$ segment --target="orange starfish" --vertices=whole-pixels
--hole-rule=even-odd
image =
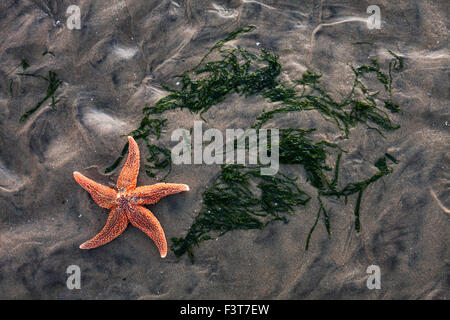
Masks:
[[[150,237],[155,243],[163,259],[167,253],[167,244],[163,230],[159,222],[153,214],[142,205],[157,203],[162,197],[180,192],[189,190],[188,185],[182,184],[160,183],[149,186],[136,187],[139,168],[139,149],[137,144],[132,137],[128,137],[129,145],[129,152],[127,160],[119,176],[117,183],[118,192],[106,186],[99,184],[77,172],[73,173],[75,179],[81,187],[90,193],[94,201],[100,206],[111,210],[105,226],[95,237],[87,241],[80,246],[81,249],[92,249],[108,243],[120,235],[126,228],[129,221],[134,226],[140,229]]]

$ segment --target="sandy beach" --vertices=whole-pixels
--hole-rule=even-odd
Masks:
[[[369,29],[366,22],[371,1],[288,1],[260,0],[198,1],[78,0],[81,27],[72,29],[67,26],[67,9],[73,1],[2,0],[0,8],[0,299],[450,299],[450,157],[448,152],[450,139],[448,16],[448,1],[377,1],[381,14],[381,29]],[[298,126],[304,128],[315,127],[326,138],[346,149],[341,165],[342,183],[360,180],[375,173],[374,161],[387,152],[400,161],[392,166],[393,172],[370,185],[365,192],[361,205],[361,232],[356,232],[354,225],[354,195],[346,206],[343,201],[326,199],[331,228],[331,239],[323,225],[318,225],[311,238],[309,249],[305,252],[305,242],[319,206],[312,201],[287,217],[287,224],[277,220],[262,230],[235,230],[195,247],[195,263],[191,262],[186,254],[178,259],[170,249],[163,260],[150,237],[131,225],[118,238],[103,246],[92,250],[79,250],[80,244],[94,237],[105,225],[109,210],[98,206],[73,178],[73,171],[78,172],[113,189],[123,164],[106,175],[105,170],[120,154],[129,133],[140,125],[143,107],[153,105],[167,94],[162,85],[177,87],[175,76],[195,66],[214,44],[236,29],[253,24],[255,29],[236,38],[228,45],[255,51],[264,49],[278,55],[282,68],[280,78],[286,81],[298,80],[307,69],[322,72],[321,85],[338,98],[346,96],[353,81],[352,65],[366,64],[372,57],[385,64],[390,60],[389,49],[404,59],[403,71],[394,74],[392,98],[403,110],[392,117],[401,128],[381,134],[360,125],[351,128],[349,140],[340,141],[329,123],[312,112],[276,117],[271,127]],[[202,194],[220,172],[220,165],[174,165],[164,182],[189,184],[189,191],[167,197],[149,207],[163,226],[167,239],[184,236],[202,207]],[[270,109],[272,104],[262,97],[231,94],[203,114],[205,128],[248,128],[262,111]],[[195,121],[202,121],[200,114],[182,110],[168,110],[163,116],[168,119],[158,143],[169,148],[173,146],[170,135],[177,128],[192,128]],[[50,98],[24,121],[19,121],[22,115],[47,94],[47,84],[44,80],[17,74],[23,72],[46,75],[51,69],[62,82],[53,96],[58,100],[52,109]],[[381,271],[381,290],[368,290],[366,283],[369,265],[378,265]],[[82,288],[73,290],[67,288],[67,268],[72,265],[80,266]],[[315,194],[301,171],[289,166],[287,172],[296,172],[299,184],[310,194]],[[141,169],[137,185],[148,185],[160,182],[161,175],[151,178]],[[138,140],[142,168],[147,155],[144,141]]]

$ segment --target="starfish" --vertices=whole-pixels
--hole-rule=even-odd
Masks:
[[[164,232],[159,222],[153,214],[146,208],[141,205],[156,204],[162,197],[184,191],[189,191],[189,186],[185,184],[159,183],[153,185],[147,186],[136,187],[139,170],[139,149],[135,140],[129,136],[128,139],[129,143],[128,158],[121,172],[117,181],[117,191],[94,181],[75,171],[73,174],[75,179],[82,188],[89,192],[92,198],[99,206],[111,210],[105,226],[95,237],[80,245],[80,249],[92,249],[108,243],[120,235],[126,228],[129,222],[134,226],[138,228],[148,235],[155,243],[162,258],[166,257],[167,251],[167,244]]]

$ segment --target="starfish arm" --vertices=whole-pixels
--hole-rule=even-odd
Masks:
[[[132,196],[135,200],[138,205],[144,204],[152,204],[156,203],[163,197],[169,195],[178,193],[184,191],[189,191],[189,186],[185,184],[160,183],[159,183],[149,186],[144,186],[136,188],[132,193]]]
[[[137,181],[137,177],[139,172],[139,164],[140,160],[139,149],[137,144],[135,140],[130,136],[128,138],[129,143],[128,156],[127,160],[119,176],[117,183],[117,187],[119,191],[130,191],[134,189],[136,185]]]
[[[128,219],[132,225],[138,228],[148,235],[152,239],[156,245],[159,251],[162,258],[166,257],[167,253],[167,244],[164,232],[159,222],[153,214],[147,209],[139,205],[133,205],[131,210],[127,212]]]
[[[80,245],[80,249],[92,249],[108,243],[117,237],[126,229],[128,222],[127,216],[121,212],[118,208],[111,209],[111,211],[105,226],[95,237],[91,239]]]
[[[104,208],[110,209],[114,204],[114,202],[117,196],[117,192],[110,188],[100,184],[86,177],[80,173],[75,171],[73,175],[78,184],[84,189],[89,192],[94,201],[100,206]]]

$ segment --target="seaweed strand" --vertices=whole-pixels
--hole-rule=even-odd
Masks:
[[[50,105],[52,109],[56,109],[56,104],[60,101],[55,99],[55,93],[59,87],[62,83],[62,80],[60,80],[55,72],[50,70],[48,73],[48,77],[43,77],[45,76],[35,74],[27,73],[18,73],[18,75],[32,77],[44,80],[48,83],[48,85],[45,97],[40,100],[34,107],[28,110],[21,116],[20,121],[22,122],[26,120],[29,116],[35,112],[49,99],[51,99]]]

